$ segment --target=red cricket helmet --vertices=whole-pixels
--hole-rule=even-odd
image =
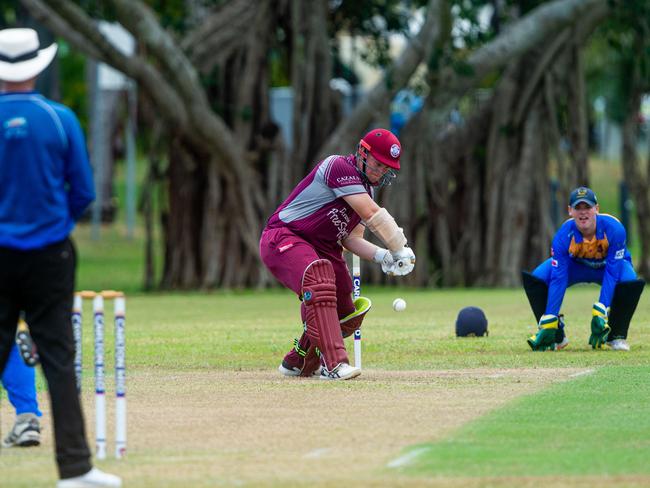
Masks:
[[[388,130],[380,128],[376,128],[367,133],[360,141],[360,145],[364,148],[378,161],[393,169],[400,170],[400,165],[401,145],[398,139],[393,133]]]

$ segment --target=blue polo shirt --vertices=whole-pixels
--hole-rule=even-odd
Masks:
[[[92,173],[82,130],[75,114],[65,106],[47,99],[36,92],[14,92],[0,94],[0,247],[22,250],[38,249],[63,240],[70,234],[76,222],[95,197]]]

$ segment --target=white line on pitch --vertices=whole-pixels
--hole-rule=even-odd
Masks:
[[[410,464],[420,455],[429,450],[429,447],[422,447],[413,450],[389,462],[387,465],[388,468],[398,468]]]
[[[588,369],[586,370],[574,373],[569,375],[571,377],[577,377],[594,373],[596,371],[593,369]]]
[[[330,448],[319,448],[311,451],[307,453],[302,457],[306,458],[318,458],[325,454],[331,450]]]

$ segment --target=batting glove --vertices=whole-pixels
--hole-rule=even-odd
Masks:
[[[382,271],[387,274],[391,276],[395,263],[392,254],[386,249],[378,248],[373,258],[373,261],[381,265]]]
[[[589,343],[593,349],[602,349],[607,339],[611,329],[608,324],[608,309],[601,302],[596,302],[592,308],[591,333],[589,339]]]
[[[397,251],[392,252],[392,256],[395,262],[394,267],[392,271],[392,275],[399,276],[403,276],[408,274],[413,271],[415,265],[416,259],[415,255],[410,247],[404,247]]]
[[[527,339],[527,342],[533,351],[556,350],[556,333],[558,330],[559,321],[557,316],[553,315],[543,315],[540,320],[538,326],[538,332]]]

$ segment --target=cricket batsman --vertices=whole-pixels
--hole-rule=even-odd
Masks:
[[[538,332],[527,340],[533,351],[561,349],[569,345],[560,311],[566,288],[577,283],[601,283],[600,295],[592,308],[589,342],[593,349],[599,349],[606,345],[617,351],[630,351],[627,339],[629,325],[646,282],[638,278],[632,266],[630,254],[626,247],[626,230],[614,216],[599,213],[599,207],[595,193],[590,188],[578,187],[570,193],[568,212],[571,218],[562,225],[555,235],[552,243],[551,256],[531,273],[523,272],[523,285],[538,325]]]
[[[350,365],[343,339],[359,328],[370,306],[368,298],[352,300],[352,281],[343,254],[343,247],[362,258],[380,264],[384,272],[391,275],[406,275],[414,269],[415,257],[402,230],[385,208],[380,208],[374,200],[375,189],[391,183],[400,167],[401,145],[396,136],[387,130],[378,128],[370,131],[360,140],[356,153],[347,155],[331,155],[319,163],[295,188],[269,219],[260,239],[260,255],[267,268],[282,284],[296,293],[301,301],[301,314],[304,332],[291,351],[286,354],[278,370],[286,376],[318,376],[322,379],[345,380],[358,376],[362,370]],[[384,243],[385,249],[365,240],[363,236],[366,226]]]

